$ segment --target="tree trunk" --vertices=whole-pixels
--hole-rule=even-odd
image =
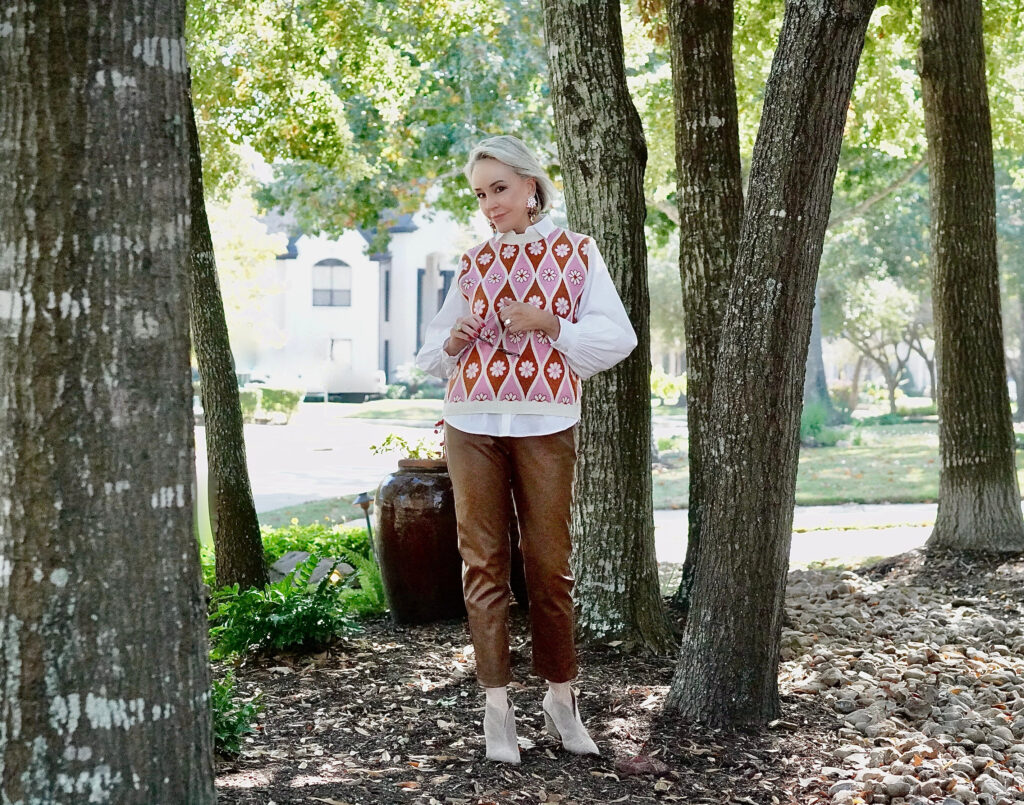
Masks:
[[[204,410],[211,518],[213,522],[217,586],[261,587],[269,581],[264,559],[262,540],[250,486],[237,381],[219,283],[211,234],[205,205],[200,147],[190,93],[187,123],[189,137],[191,212],[192,219],[190,252],[192,277],[190,303],[193,340],[200,376],[200,389]]]
[[[618,3],[604,0],[546,0],[543,4],[553,107],[569,222],[573,229],[591,235],[599,245],[639,339],[638,347],[619,365],[587,381],[578,438],[579,451],[572,518],[575,543],[573,560],[581,637],[592,641],[618,639],[632,645],[666,652],[673,642],[660,590],[655,556],[650,465],[650,355],[643,184],[647,153],[641,123],[626,87]]]
[[[679,660],[666,701],[667,710],[713,725],[763,724],[779,715],[778,672],[779,639],[789,558],[803,383],[816,280],[847,108],[872,4],[871,0],[790,0],[766,88],[764,112],[753,155],[749,191],[731,290],[724,320],[708,422],[706,460],[717,468],[706,489],[701,552]]]
[[[1024,290],[1023,288],[1018,297],[1018,301],[1020,308],[1020,327],[1018,332],[1019,344],[1019,356],[1017,364],[1018,370],[1015,376],[1016,398],[1017,396],[1016,407],[1014,414],[1014,421],[1019,422],[1024,421]]]
[[[854,411],[859,406],[859,391],[860,379],[864,364],[864,359],[863,355],[858,355],[851,381],[849,404],[850,412]]]
[[[184,4],[181,0],[87,0],[74,4],[9,2],[0,29],[0,338],[0,731],[0,801],[7,803],[215,803],[205,610],[192,519],[194,453],[188,330],[188,161]]]
[[[826,413],[826,421],[830,424],[838,424],[842,419],[832,402],[829,392],[823,358],[822,340],[823,336],[821,322],[821,304],[817,289],[815,295],[811,329],[803,392],[803,406],[813,405],[823,407]]]
[[[687,609],[701,543],[702,502],[706,480],[704,438],[721,324],[727,300],[743,213],[743,195],[738,136],[738,118],[732,54],[733,0],[671,0],[668,11],[673,75],[678,207],[680,228],[679,270],[681,279],[688,368],[687,376],[689,484],[689,521],[687,551],[680,584],[673,602]]]
[[[981,5],[975,0],[923,0],[920,68],[930,166],[932,284],[939,374],[938,404],[941,469],[937,518],[927,547],[1010,552],[1024,550],[1024,525],[1014,461],[1014,442],[1004,357],[996,244],[995,184],[990,121],[985,74]]]

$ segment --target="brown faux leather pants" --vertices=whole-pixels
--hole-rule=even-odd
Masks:
[[[509,525],[512,492],[518,517],[530,610],[534,673],[552,682],[568,682],[577,676],[572,590],[574,581],[569,564],[571,548],[569,529],[570,508],[576,451],[574,427],[551,435],[524,437],[494,437],[463,432],[445,424],[445,440],[449,473],[453,484],[458,524],[459,547],[463,560],[463,586],[480,685],[500,688],[511,681],[508,625],[510,560]]]

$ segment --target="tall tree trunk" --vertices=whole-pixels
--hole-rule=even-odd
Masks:
[[[217,587],[237,584],[242,588],[266,585],[268,581],[258,520],[255,510],[247,466],[243,423],[237,381],[217,271],[212,239],[205,205],[200,146],[190,92],[187,123],[189,140],[191,216],[190,264],[192,277],[190,303],[193,340],[200,376],[200,387],[205,419],[206,446],[209,468],[210,509],[214,536]]]
[[[673,643],[660,589],[655,555],[650,464],[650,355],[643,184],[647,154],[641,123],[626,87],[619,3],[605,0],[544,0],[543,6],[554,116],[570,226],[596,238],[640,341],[637,347],[625,361],[587,381],[578,441],[580,447],[573,510],[574,566],[581,636],[590,640],[619,639],[636,646],[665,652]]]
[[[754,151],[746,207],[733,280],[723,326],[708,421],[706,461],[713,461],[717,472],[706,487],[701,552],[679,660],[666,701],[667,710],[714,725],[762,724],[779,715],[777,678],[780,630],[789,558],[803,383],[817,274],[848,103],[871,9],[872,0],[789,0],[766,91],[764,112]]]
[[[981,4],[974,0],[922,0],[920,68],[930,169],[932,283],[939,373],[938,406],[941,469],[936,524],[927,545],[965,550],[1024,551],[1024,525],[1014,461],[1014,442],[1004,357],[997,258],[994,166],[985,72]]]
[[[0,749],[0,801],[7,803],[215,803],[205,612],[192,519],[193,438],[187,306],[189,193],[183,0],[86,0],[73,4],[8,2],[0,30],[0,398]]]
[[[1018,301],[1020,308],[1020,326],[1018,331],[1019,345],[1019,355],[1017,363],[1018,370],[1015,376],[1016,398],[1017,396],[1016,407],[1014,414],[1014,421],[1019,422],[1024,421],[1024,289],[1022,289],[1018,296]]]
[[[842,419],[832,402],[829,392],[823,358],[822,342],[823,338],[821,322],[821,304],[820,297],[816,288],[812,318],[812,324],[805,375],[803,394],[803,406],[814,405],[825,409],[827,423],[838,424]]]
[[[673,75],[678,207],[680,228],[679,270],[681,279],[688,368],[687,378],[689,483],[688,540],[682,578],[673,602],[687,609],[702,539],[702,510],[706,479],[704,438],[722,320],[727,301],[743,213],[743,196],[738,134],[738,117],[732,54],[733,0],[670,0],[668,10]]]

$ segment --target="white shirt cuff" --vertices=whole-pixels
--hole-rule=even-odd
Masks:
[[[571,351],[575,349],[579,336],[579,323],[574,323],[564,319],[560,319],[560,330],[558,338],[551,341],[552,346],[568,356]]]

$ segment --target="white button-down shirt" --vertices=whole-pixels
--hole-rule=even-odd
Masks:
[[[558,338],[551,341],[552,346],[563,354],[574,372],[583,380],[613,366],[629,354],[637,344],[637,338],[596,243],[591,237],[588,249],[588,269],[577,312],[577,322],[559,318],[560,331]],[[572,427],[578,420],[578,416],[567,417],[537,414],[503,414],[488,413],[449,415],[445,421],[460,431],[497,436],[534,436],[550,434]],[[462,293],[457,282],[453,282],[443,305],[427,328],[424,342],[416,358],[417,365],[432,375],[447,379],[456,371],[458,360],[444,351],[444,346],[457,319],[470,314],[469,302]],[[520,234],[511,231],[491,238],[491,244],[496,252],[498,243],[526,244],[546,237],[556,228],[547,215]]]

